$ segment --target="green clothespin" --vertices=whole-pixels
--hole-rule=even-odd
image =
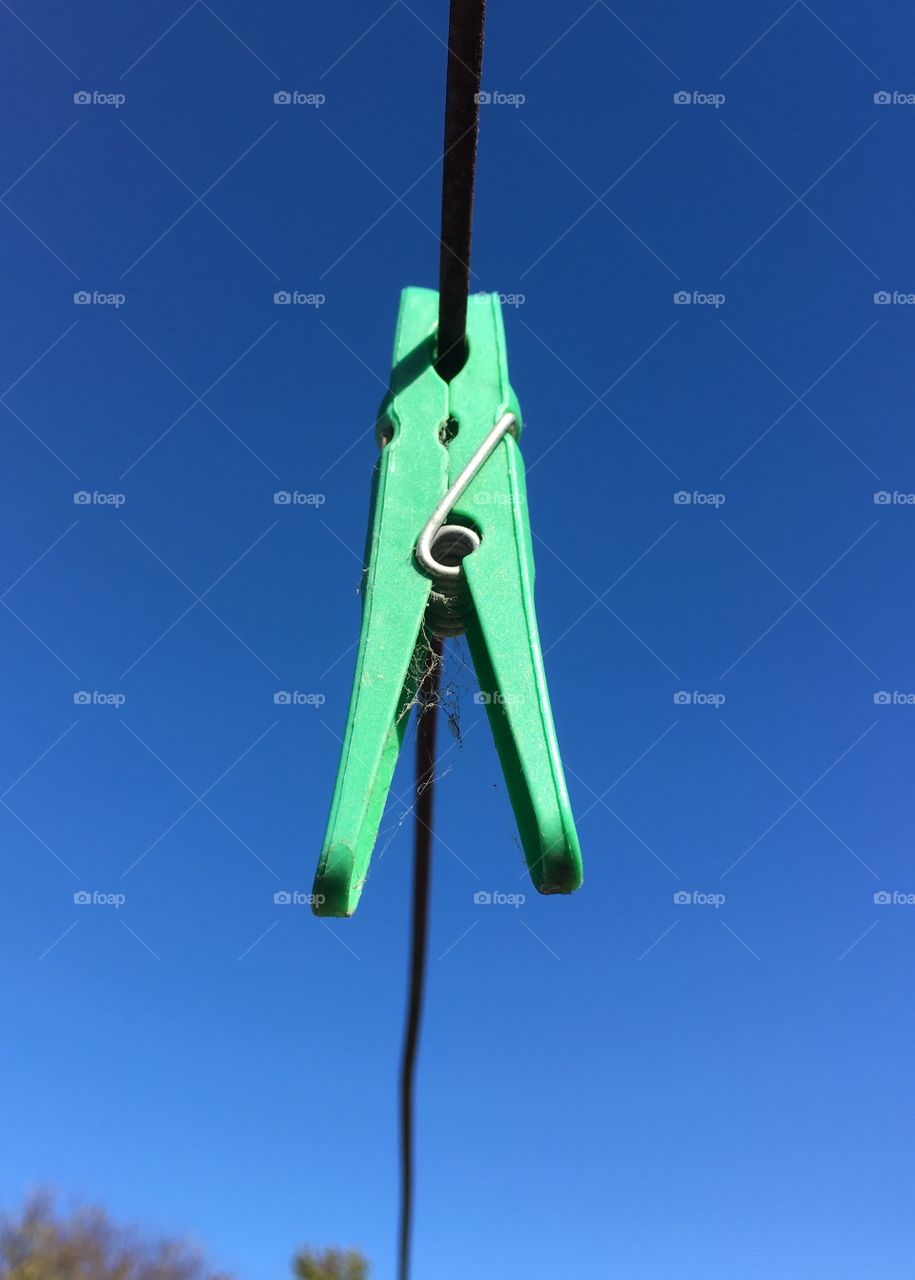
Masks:
[[[377,429],[381,454],[376,471],[366,552],[362,624],[352,695],[333,799],[314,886],[314,910],[318,915],[350,916],[359,901],[411,708],[427,661],[430,636],[466,633],[532,879],[541,893],[569,893],[582,883],[581,856],[566,788],[547,691],[533,599],[534,572],[523,465],[516,441],[521,425],[520,410],[509,383],[501,305],[496,294],[472,295],[467,316],[468,361],[449,384],[434,369],[439,294],[431,289],[406,288],[401,297],[389,394],[382,405]]]

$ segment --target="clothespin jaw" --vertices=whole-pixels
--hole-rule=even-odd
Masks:
[[[581,854],[567,790],[549,700],[534,602],[534,564],[523,460],[516,439],[507,433],[451,512],[449,522],[473,522],[481,536],[480,546],[461,562],[473,607],[466,622],[466,635],[518,827],[533,884],[542,893],[570,893],[582,882]],[[484,351],[472,372],[467,364],[450,384],[450,413],[459,424],[481,424],[474,431],[459,429],[450,449],[451,479],[461,472],[482,436],[502,412],[515,412],[520,432],[521,415],[508,382],[507,356],[500,301],[495,294],[472,295],[469,303],[468,336],[473,351],[474,338]]]
[[[379,413],[377,432],[381,452],[375,474],[366,549],[366,570],[362,588],[362,624],[346,729],[330,812],[314,886],[314,910],[318,915],[351,916],[359,900],[428,646],[423,621],[433,582],[419,571],[412,554],[417,535],[447,487],[448,454],[438,435],[448,416],[448,388],[434,370],[436,314],[434,307],[424,306],[426,291],[408,289],[403,292],[396,333],[390,389]]]
[[[452,508],[441,538],[459,542],[464,531],[476,548],[460,560],[459,584],[433,579],[416,560],[416,541],[436,507],[502,416],[510,413],[520,434],[521,414],[509,383],[500,303],[496,295],[474,294],[467,305],[467,363],[449,384],[434,370],[438,298],[436,291],[411,288],[402,293],[390,388],[379,417],[380,458],[376,472],[367,545],[361,633],[351,700],[335,790],[314,886],[314,911],[320,915],[351,915],[359,900],[411,707],[427,661],[429,635],[466,633],[532,879],[542,893],[572,892],[581,882],[581,856],[570,807],[548,697],[533,600],[533,560],[523,465],[515,438],[505,433]]]

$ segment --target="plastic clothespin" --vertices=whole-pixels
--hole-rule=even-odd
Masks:
[[[347,724],[329,818],[314,886],[314,910],[318,915],[349,916],[356,910],[410,713],[428,657],[430,636],[466,633],[532,880],[541,893],[570,893],[582,883],[581,859],[549,703],[533,599],[534,570],[522,459],[515,438],[520,432],[520,411],[509,382],[501,307],[497,295],[473,294],[467,310],[467,362],[449,384],[434,370],[438,298],[436,290],[406,288],[401,297],[390,386],[379,415],[377,432],[381,453],[375,476],[366,554],[361,633]]]

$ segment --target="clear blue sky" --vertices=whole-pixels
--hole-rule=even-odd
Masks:
[[[483,88],[516,98],[483,108],[473,286],[516,296],[506,315],[512,377],[522,405],[546,667],[585,860],[585,887],[571,899],[541,899],[529,888],[500,769],[469,673],[450,658],[464,745],[442,738],[429,981],[419,1100],[416,1278],[622,1276],[635,1280],[901,1279],[911,1273],[913,932],[912,804],[914,507],[912,239],[915,105],[873,96],[915,94],[915,19],[903,3],[557,5],[491,2]],[[4,990],[0,1202],[47,1182],[155,1228],[190,1232],[244,1280],[281,1280],[298,1242],[358,1243],[391,1280],[396,1208],[395,1107],[409,909],[411,756],[403,761],[365,895],[354,920],[323,922],[272,895],[309,888],[329,804],[349,689],[377,404],[387,377],[400,288],[436,283],[446,6],[165,0],[152,6],[13,0],[2,6],[4,151],[0,214],[4,565],[0,956]],[[477,890],[527,894],[519,907],[474,905]],[[324,295],[324,304],[274,305],[279,290]],[[299,705],[275,706],[277,690],[319,695]],[[122,905],[74,902],[76,894],[125,895]],[[278,489],[325,499],[278,507]],[[327,99],[274,104],[281,90]]]

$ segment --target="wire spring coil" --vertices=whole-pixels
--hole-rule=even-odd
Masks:
[[[479,547],[481,539],[477,531],[467,525],[445,524],[446,519],[468,486],[506,434],[517,435],[518,425],[514,414],[507,412],[501,416],[440,501],[421,532],[415,548],[415,557],[419,565],[433,580],[434,586],[426,616],[426,623],[432,634],[445,637],[461,635],[473,611],[472,599],[460,562]]]
[[[431,634],[445,638],[462,635],[474,610],[465,574],[461,570],[458,578],[435,578],[426,613],[426,627]],[[432,544],[436,560],[447,567],[459,567],[463,559],[480,545],[480,538],[474,529],[459,525],[445,525],[439,530]]]

